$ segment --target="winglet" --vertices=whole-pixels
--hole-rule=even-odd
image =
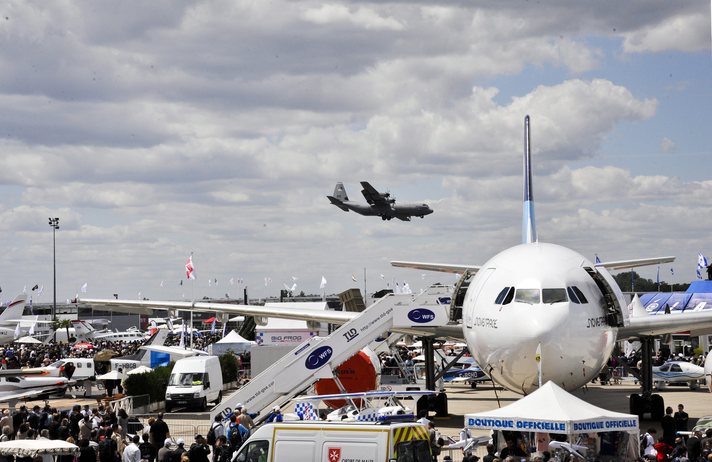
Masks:
[[[522,240],[523,243],[532,243],[538,241],[535,222],[534,205],[532,182],[531,163],[530,138],[530,119],[528,114],[525,118],[524,147],[523,175],[524,179],[523,198],[523,209]]]

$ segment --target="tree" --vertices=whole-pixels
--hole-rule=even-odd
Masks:
[[[66,334],[67,342],[70,343],[74,342],[77,339],[69,336],[69,328],[71,325],[72,321],[67,319],[63,319],[61,320],[57,320],[52,323],[52,327],[55,332],[59,329],[66,328]]]

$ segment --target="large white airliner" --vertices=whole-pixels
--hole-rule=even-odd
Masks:
[[[463,323],[430,329],[420,328],[424,334],[463,338],[482,369],[501,385],[515,392],[527,394],[550,379],[568,391],[579,388],[593,379],[606,363],[617,339],[657,335],[688,330],[712,330],[712,312],[693,313],[681,316],[648,316],[636,296],[630,306],[609,271],[670,262],[675,258],[666,257],[594,263],[575,251],[558,245],[539,242],[534,219],[529,124],[528,115],[525,122],[523,243],[502,251],[482,265],[463,265],[394,261],[393,266],[459,273],[467,271],[475,274],[466,292],[463,307]],[[232,314],[344,323],[359,314],[351,312],[320,311],[198,302],[103,300],[86,299],[79,302],[96,306],[143,309],[149,308],[223,312]],[[541,359],[541,379],[536,357]]]

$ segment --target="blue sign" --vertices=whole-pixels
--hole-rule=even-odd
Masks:
[[[426,323],[431,322],[435,320],[435,313],[429,309],[423,308],[417,308],[409,312],[407,316],[410,321],[417,323]]]
[[[333,349],[329,346],[322,346],[313,351],[306,359],[305,364],[306,368],[311,370],[320,368],[324,365],[330,360],[333,353]]]

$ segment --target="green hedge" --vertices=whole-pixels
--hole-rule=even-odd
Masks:
[[[174,365],[173,361],[167,366],[163,367],[159,367],[150,372],[143,374],[136,374],[128,375],[124,382],[125,393],[130,396],[144,395],[149,394],[151,402],[161,401],[165,399],[165,394],[170,375]]]
[[[219,356],[219,359],[222,372],[223,379],[223,383],[227,383],[235,381],[238,379],[239,371],[239,361],[237,357],[229,350],[226,354]]]

